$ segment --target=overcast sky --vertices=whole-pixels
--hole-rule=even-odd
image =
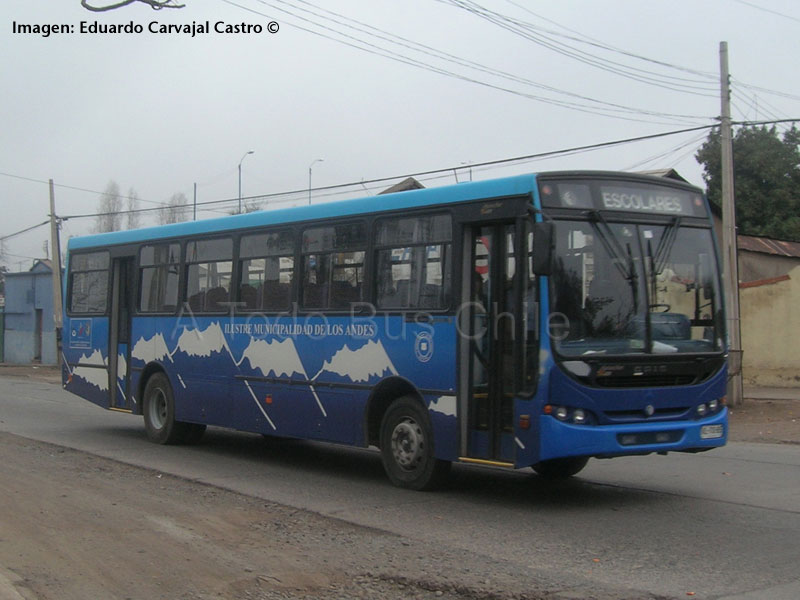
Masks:
[[[215,216],[238,205],[238,166],[242,158],[242,190],[244,197],[307,189],[309,164],[313,163],[313,188],[456,167],[459,171],[420,178],[427,187],[469,180],[469,165],[711,124],[719,113],[719,42],[728,41],[734,87],[733,118],[744,120],[800,117],[800,82],[796,65],[800,50],[800,4],[794,0],[371,0],[185,0],[185,9],[155,11],[141,3],[104,13],[88,12],[77,0],[2,0],[0,195],[0,238],[48,219],[48,178],[56,180],[56,214],[67,216],[95,213],[100,193],[112,179],[126,193],[133,187],[141,199],[140,208],[154,208],[180,191],[191,201],[196,182],[199,202],[232,200],[199,212],[198,219]],[[697,131],[609,148],[470,171],[474,180],[564,168],[632,170],[675,168],[693,184],[702,185],[702,172],[692,156],[708,132]],[[48,227],[5,240],[6,263],[12,270],[29,269],[33,257],[43,257]],[[141,33],[81,33],[81,22],[141,26]],[[314,202],[377,192],[393,182],[352,186],[339,195],[319,191]],[[211,33],[150,33],[153,26],[211,24]],[[63,224],[63,239],[89,232],[94,219],[71,218]],[[14,33],[15,26],[69,25],[69,33]],[[216,33],[215,23],[260,26],[263,33]],[[283,206],[308,200],[305,192],[283,197]],[[270,22],[278,23],[278,33],[269,33]],[[142,224],[154,222],[147,212]]]

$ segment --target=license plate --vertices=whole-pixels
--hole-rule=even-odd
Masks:
[[[724,433],[724,426],[721,424],[717,424],[715,425],[710,425],[702,426],[700,432],[700,439],[708,439],[721,438]]]

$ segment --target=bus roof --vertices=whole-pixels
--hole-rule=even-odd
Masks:
[[[516,197],[534,194],[538,176],[567,178],[580,177],[617,178],[643,181],[701,191],[693,186],[657,176],[622,172],[581,170],[577,171],[555,171],[524,175],[474,182],[468,182],[435,188],[429,188],[288,208],[262,211],[132,230],[104,233],[71,238],[68,243],[69,250],[96,248],[155,240],[180,238],[195,235],[229,232],[276,225],[318,221],[338,217],[354,216],[440,205],[445,205],[486,199]]]
[[[536,175],[528,174],[518,176],[389,194],[289,208],[258,211],[251,213],[130,230],[96,234],[72,238],[68,241],[68,249],[73,250],[141,242],[151,240],[177,238],[206,233],[219,233],[266,226],[322,220],[337,217],[352,216],[436,205],[444,205],[483,199],[520,196],[532,194],[536,183]]]

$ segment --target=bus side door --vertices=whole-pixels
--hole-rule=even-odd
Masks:
[[[109,373],[110,409],[132,411],[132,396],[130,388],[130,363],[131,319],[134,288],[134,276],[135,270],[134,257],[125,256],[113,258],[112,266],[111,315],[109,326]]]

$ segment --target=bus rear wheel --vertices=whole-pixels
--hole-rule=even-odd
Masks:
[[[566,479],[575,475],[583,469],[588,462],[589,457],[567,457],[542,461],[532,466],[533,470],[541,477],[550,480]]]
[[[168,379],[164,373],[156,373],[150,377],[145,388],[143,403],[143,411],[145,427],[148,438],[152,441],[161,444],[176,444],[186,442],[192,425],[176,421],[174,399],[172,389]]]
[[[382,419],[380,434],[380,446],[383,465],[388,477],[393,484],[399,487],[416,490],[430,490],[441,484],[449,471],[451,463],[435,458],[433,454],[434,447],[432,430],[427,412],[417,400],[409,396],[400,398],[392,403]]]

